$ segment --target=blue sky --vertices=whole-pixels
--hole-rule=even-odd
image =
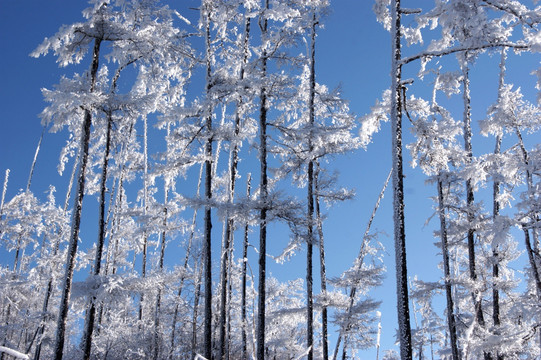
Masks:
[[[45,105],[40,92],[41,87],[49,88],[59,80],[61,74],[71,74],[72,68],[59,69],[52,55],[36,59],[29,57],[29,53],[47,36],[53,35],[61,25],[82,20],[81,10],[86,7],[86,1],[43,0],[0,0],[0,39],[3,50],[0,62],[0,176],[2,180],[6,168],[11,170],[7,199],[13,197],[26,183],[35,148],[42,130],[38,116]],[[358,116],[364,115],[390,84],[390,36],[376,21],[371,9],[373,1],[364,0],[334,0],[332,6],[333,11],[324,22],[326,28],[319,32],[316,52],[317,80],[331,88],[341,85],[344,97],[349,100],[352,111]],[[391,151],[389,124],[383,124],[382,130],[367,149],[336,158],[332,164],[341,174],[341,184],[356,189],[356,199],[327,210],[330,216],[325,224],[328,276],[337,276],[349,267],[359,250],[360,240],[373,207],[391,165],[390,158]],[[409,276],[417,275],[424,280],[435,281],[441,276],[437,266],[441,257],[434,246],[433,229],[437,225],[434,221],[425,227],[425,221],[431,214],[432,201],[428,198],[435,193],[435,188],[424,184],[425,178],[420,170],[407,167],[405,171],[406,205],[406,232],[408,247]],[[385,257],[387,277],[383,286],[372,293],[371,297],[382,301],[382,349],[395,348],[393,335],[396,327],[394,261],[392,211],[392,194],[389,188],[372,228],[389,234],[379,238],[388,251]],[[60,148],[66,140],[66,132],[54,134],[46,133],[36,168],[32,190],[42,196],[51,183],[57,187],[60,202],[68,176],[60,177],[56,171]],[[483,118],[486,107],[495,101],[499,56],[489,57],[484,55],[472,72],[472,84],[474,121]],[[528,73],[539,65],[539,58],[524,55],[520,58],[512,55],[509,61],[509,77],[515,79],[533,102],[535,94],[535,78]],[[281,279],[304,278],[305,257],[302,251],[290,262],[283,265],[269,265],[269,272]],[[409,64],[404,77],[413,77],[418,69],[418,64]],[[194,10],[181,11],[183,7],[193,6],[198,1],[179,1],[179,11],[184,14]],[[12,255],[0,251],[0,264],[10,264]],[[473,146],[492,146],[489,141],[476,136]],[[97,203],[94,199],[87,198],[84,205],[86,214]],[[277,255],[283,243],[278,242],[269,252]],[[361,358],[374,357],[374,350],[362,352]],[[429,2],[411,1],[408,7],[416,7]],[[454,97],[452,101],[458,110],[461,105],[460,97]],[[426,84],[418,84],[419,92],[426,94]],[[412,141],[406,126],[405,143]],[[83,217],[84,226],[94,226],[92,222]],[[331,336],[331,349],[335,338]]]

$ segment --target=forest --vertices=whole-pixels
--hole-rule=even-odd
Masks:
[[[541,4],[536,0],[358,0],[372,11],[357,22],[362,28],[367,15],[378,23],[383,35],[372,34],[385,57],[385,84],[360,83],[370,105],[355,114],[354,94],[342,92],[336,73],[319,65],[329,46],[320,46],[337,0],[92,0],[77,5],[81,15],[32,46],[31,58],[61,69],[52,86],[33,81],[44,102],[39,114],[42,130],[23,180],[1,161],[0,246],[0,359],[222,359],[404,359],[541,359],[541,35]],[[364,45],[352,73],[367,72],[361,59],[379,56],[380,51]],[[55,159],[43,165],[56,171],[58,178],[44,175],[39,166],[47,152]],[[347,42],[345,33],[334,40],[338,46],[362,46],[371,39]],[[343,205],[357,201],[363,212],[345,216]],[[61,146],[48,148],[48,136],[60,137]],[[426,190],[410,195],[414,180]],[[359,153],[379,164],[360,161]],[[46,183],[47,192],[33,190]]]

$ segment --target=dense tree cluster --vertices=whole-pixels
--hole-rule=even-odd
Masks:
[[[13,254],[13,263],[0,266],[0,356],[20,358],[179,359],[275,359],[351,358],[361,349],[380,346],[379,303],[369,292],[384,281],[383,247],[370,227],[388,183],[392,184],[400,359],[425,358],[425,352],[442,359],[533,359],[541,353],[541,257],[540,231],[541,149],[536,141],[541,127],[541,108],[505,79],[508,57],[541,51],[541,8],[513,0],[438,0],[428,9],[403,8],[400,0],[375,0],[374,14],[392,36],[391,86],[366,116],[356,120],[339,91],[316,82],[317,34],[331,5],[328,0],[200,0],[197,23],[156,0],[91,0],[82,22],[63,27],[31,53],[35,58],[53,52],[60,66],[82,70],[62,77],[54,88],[42,90],[47,106],[40,115],[46,129],[68,133],[57,170],[63,174],[70,163],[69,184],[60,196],[52,184],[45,200],[31,193],[34,161],[26,188],[11,199],[5,199],[10,171],[6,171],[0,207],[0,246]],[[357,258],[339,277],[326,279],[323,205],[351,199],[354,192],[340,187],[329,158],[368,147],[383,120],[391,122],[393,164],[364,233]],[[413,167],[419,167],[434,186],[435,236],[442,257],[440,282],[428,282],[407,277],[403,150],[410,150]],[[472,127],[471,73],[484,55],[500,61],[499,84],[490,107],[478,127]],[[273,223],[289,230],[278,262],[306,249],[306,273],[286,283],[267,275],[267,243],[274,235]],[[494,151],[486,152],[475,149],[476,136],[493,137]],[[91,196],[98,198],[97,215],[82,217],[83,206]],[[95,223],[97,239],[91,240],[81,230],[81,223]],[[403,146],[402,118],[415,139]],[[522,277],[510,263],[523,257],[527,266]],[[183,251],[174,263],[166,262],[166,254],[180,247]],[[403,74],[417,65],[415,79],[403,79]],[[399,355],[390,349],[381,358],[394,359]],[[328,343],[331,330],[337,334],[336,344]]]

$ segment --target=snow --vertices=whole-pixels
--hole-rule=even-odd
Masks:
[[[30,358],[29,356],[13,349],[8,348],[3,346],[0,346],[0,353],[2,353],[2,352],[6,354],[14,357],[18,359],[29,360]]]

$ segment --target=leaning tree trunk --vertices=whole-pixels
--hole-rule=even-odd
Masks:
[[[370,218],[367,224],[363,237],[361,241],[361,247],[358,255],[355,261],[357,271],[361,271],[366,253],[365,249],[369,240],[368,236],[371,229],[371,226],[376,214],[389,182],[392,174],[392,169],[388,175],[376,202]],[[345,311],[347,315],[345,323],[348,324],[350,318],[351,318],[357,290],[357,286],[353,286],[350,290],[349,297],[349,301],[348,306]],[[347,337],[348,334],[344,335],[344,330],[342,327],[339,332],[333,356],[333,360],[337,359],[339,348],[343,337]],[[344,347],[348,347],[345,344]],[[346,331],[350,329],[346,329]]]
[[[259,127],[260,147],[259,151],[260,171],[260,207],[261,207],[259,219],[260,224],[259,247],[259,273],[258,296],[257,347],[257,359],[264,359],[265,355],[265,319],[266,281],[266,251],[267,229],[267,208],[268,186],[267,163],[267,90],[265,83],[266,78],[268,54],[264,47],[261,57],[261,75],[263,83],[260,93],[260,108]],[[265,6],[261,23],[261,35],[263,39],[267,36],[267,16],[266,12],[269,8],[269,0],[265,0]]]
[[[540,275],[538,267],[539,262],[538,241],[539,243],[537,232],[536,224],[538,221],[538,215],[533,209],[530,218],[531,216],[532,224],[530,224],[533,237],[533,247],[532,245],[528,228],[523,224],[523,230],[525,237],[526,248],[530,263],[531,271],[534,277],[538,297],[541,301],[541,281],[539,281]],[[522,154],[522,159],[526,169],[526,180],[529,201],[534,202],[533,176],[530,170],[530,158],[522,137],[522,134],[517,124],[515,122],[514,127],[515,133],[519,142],[519,147]],[[540,349],[541,347],[541,334],[540,332],[539,337]]]
[[[29,191],[31,184],[38,155],[40,151],[42,142],[44,135],[45,131],[45,127],[43,127],[42,132],[35,151],[34,157],[32,162],[28,180],[27,183],[26,191]]]
[[[532,246],[529,231],[524,225],[523,230],[525,238],[526,252],[527,252],[530,264],[532,277],[535,283],[537,296],[540,303],[541,301],[541,280],[538,265],[537,253]],[[540,337],[539,341],[541,342],[541,333]]]
[[[441,173],[438,177],[437,187],[438,189],[438,208],[440,223],[440,236],[442,245],[442,249],[444,273],[444,280],[446,296],[447,323],[448,323],[451,351],[453,360],[460,360],[460,354],[458,348],[456,321],[454,311],[454,305],[451,281],[449,249],[448,242],[446,218],[442,180]]]
[[[77,249],[85,184],[85,173],[88,157],[92,116],[90,109],[85,109],[81,137],[79,166],[76,193],[72,217],[70,239],[67,253],[66,266],[62,295],[60,305],[54,351],[54,360],[62,360],[65,338],[65,334],[69,305],[69,300],[71,292],[73,274],[75,265],[75,260]],[[93,92],[96,80],[96,76],[99,64],[99,52],[102,39],[96,38],[94,43],[93,56],[90,73],[91,84],[90,85],[90,92]]]
[[[401,360],[412,360],[412,345],[408,293],[408,285],[406,251],[404,208],[402,137],[401,70],[401,13],[400,0],[391,0],[391,27],[392,55],[391,62],[391,110],[392,154],[393,178],[394,236],[396,271],[397,300],[398,330]]]
[[[106,186],[108,167],[108,163],[110,150],[112,125],[113,121],[111,111],[108,115],[107,129],[105,143],[105,148],[103,162],[100,189],[100,194],[98,230],[98,240],[96,246],[96,250],[94,262],[94,269],[93,274],[96,279],[100,274],[103,249],[105,238],[105,206]],[[96,312],[96,296],[91,294],[89,301],[89,306],[87,310],[87,314],[84,329],[82,342],[83,356],[85,360],[90,359],[92,339]]]
[[[37,331],[37,337],[38,341],[34,353],[33,360],[39,360],[41,353],[42,337],[45,329],[46,315],[48,311],[48,306],[50,298],[53,292],[53,276],[50,276],[48,280],[43,303],[42,312],[43,316],[42,317],[41,323]],[[66,214],[68,207],[74,180],[77,169],[78,159],[80,154],[78,154],[72,170],[64,203],[63,208],[63,214]],[[60,239],[57,239],[53,246],[53,257],[56,257],[58,253],[60,243]]]

